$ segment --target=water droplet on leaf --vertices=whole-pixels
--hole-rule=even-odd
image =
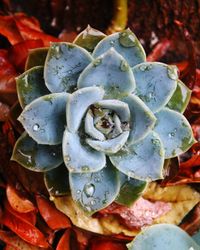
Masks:
[[[35,131],[35,132],[39,131],[40,126],[38,125],[40,124],[34,124],[33,127],[33,131]]]
[[[95,67],[101,64],[102,60],[103,59],[98,58],[97,59],[93,61],[93,64]]]
[[[87,197],[92,197],[95,191],[95,187],[94,184],[90,183],[86,184],[85,183],[84,189],[84,193],[85,193]]]
[[[169,78],[173,80],[177,80],[178,78],[177,67],[175,66],[168,66],[167,73]]]
[[[128,71],[129,67],[128,63],[126,61],[122,60],[120,66],[121,71]]]

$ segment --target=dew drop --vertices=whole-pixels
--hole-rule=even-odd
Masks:
[[[95,177],[94,180],[94,181],[98,183],[102,180],[98,177]]]
[[[38,125],[40,124],[34,124],[33,127],[33,131],[35,131],[35,132],[39,131],[40,126]]]
[[[148,94],[148,98],[151,99],[154,97],[154,93],[153,92],[149,92]]]
[[[161,144],[159,143],[161,142],[157,139],[153,139],[151,140],[152,144],[157,145]]]
[[[139,69],[144,72],[145,71],[150,71],[148,70],[152,69],[152,65],[150,64],[143,64],[139,66]]]
[[[92,197],[95,191],[95,187],[94,184],[90,183],[86,184],[85,183],[84,189],[84,193],[85,193],[87,197]]]
[[[167,73],[169,78],[173,80],[177,80],[178,78],[177,67],[175,66],[168,66]]]
[[[68,74],[72,74],[72,70],[68,70],[67,72]]]
[[[130,30],[126,30],[122,32],[121,32],[119,36],[119,42],[122,46],[127,47],[134,47],[136,44],[136,39],[132,32]]]
[[[83,172],[88,172],[90,168],[87,166],[82,166],[81,169]]]
[[[113,41],[110,41],[110,45],[113,46],[114,46],[115,42],[116,41],[111,40]]]
[[[91,200],[90,203],[93,207],[96,203],[96,201],[95,200]]]
[[[69,155],[65,155],[64,158],[65,162],[69,162],[71,159]]]
[[[59,54],[61,54],[60,51],[61,53],[60,48],[59,46],[55,46],[55,58],[58,59],[59,59],[61,55]]]
[[[126,61],[122,60],[120,66],[121,71],[125,71],[123,72],[128,71],[129,67],[128,63]]]
[[[76,193],[76,194],[80,194],[81,192],[81,190],[77,190]]]
[[[93,65],[96,67],[101,64],[102,60],[103,59],[98,58],[97,59],[93,61]]]

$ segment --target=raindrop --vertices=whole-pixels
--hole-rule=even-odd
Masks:
[[[128,71],[129,67],[128,63],[126,61],[122,60],[120,66],[121,71]]]
[[[60,47],[59,46],[55,46],[54,50],[55,48],[55,58],[58,59],[60,58]]]
[[[175,66],[168,66],[167,73],[169,78],[173,80],[177,80],[178,78],[177,67]]]
[[[33,131],[37,132],[38,131],[40,127],[39,124],[34,124],[33,127]]]
[[[72,70],[68,70],[67,72],[68,74],[72,74]]]
[[[95,182],[99,183],[101,180],[100,178],[96,177],[94,179]]]
[[[122,32],[121,32],[119,36],[119,42],[122,46],[127,47],[134,47],[136,45],[136,41],[135,37],[130,30],[126,30]]]
[[[76,193],[76,194],[80,194],[81,192],[81,190],[77,190]]]
[[[148,94],[148,98],[151,99],[154,97],[154,93],[153,92],[149,92]]]
[[[101,64],[102,60],[102,59],[99,58],[95,60],[94,59],[93,64],[95,67]]]
[[[148,70],[152,69],[152,65],[150,64],[146,65],[148,64],[143,64],[139,66],[139,69],[142,71],[150,71]]]
[[[113,41],[110,41],[110,45],[113,46],[114,46],[115,42],[116,41],[111,40]]]
[[[69,155],[65,155],[64,158],[65,162],[69,162],[71,159]]]
[[[159,143],[161,142],[157,139],[153,139],[151,140],[152,144],[157,145],[161,144]]]
[[[91,200],[90,203],[93,207],[96,203],[96,201],[95,200]]]
[[[88,172],[90,168],[87,166],[82,166],[81,168],[83,172]]]
[[[54,152],[52,152],[52,156],[55,157],[56,155],[56,153]]]
[[[87,197],[92,197],[95,191],[95,187],[94,184],[90,183],[86,184],[85,183],[84,190],[84,191]]]

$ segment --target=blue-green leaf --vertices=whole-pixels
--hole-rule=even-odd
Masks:
[[[182,81],[178,80],[177,82],[177,86],[175,91],[169,102],[167,103],[167,107],[173,110],[183,113],[185,110],[189,102],[191,95],[192,92]]]
[[[93,138],[98,140],[103,141],[106,139],[103,133],[98,130],[94,125],[94,118],[92,114],[91,115],[91,110],[89,110],[86,115],[85,118],[85,130],[86,134],[87,134]]]
[[[138,65],[133,68],[133,72],[135,77],[136,85],[136,92],[135,90],[136,95],[140,97],[145,104],[154,112],[158,111],[168,103],[172,96],[176,88],[177,84],[178,75],[176,66],[170,66],[162,63],[154,62],[147,62]]]
[[[118,194],[120,186],[118,172],[109,162],[108,165],[100,171],[93,173],[79,173],[81,174],[70,173],[69,176],[71,191],[72,197],[84,211],[90,215],[106,207],[113,202]]]
[[[199,246],[200,246],[200,229],[198,232],[194,234],[192,238],[193,238],[193,241],[194,239]]]
[[[164,145],[165,151],[165,158],[173,158],[186,151],[193,145],[195,141],[190,124],[189,123],[183,115],[175,111],[171,110],[167,108],[163,108],[161,111],[156,114],[157,120],[156,127],[155,125],[155,130],[159,135]]]
[[[175,250],[200,250],[200,246],[195,243],[195,242],[187,233],[177,226],[170,224],[157,224],[159,225],[155,225],[148,227],[145,229],[135,237],[133,241],[127,245],[129,250],[170,250],[168,249]]]
[[[119,100],[102,100],[98,102],[95,105],[97,108],[108,109],[115,112],[120,118],[120,121],[123,122],[129,122],[130,118],[130,112],[129,107],[126,103]]]
[[[135,89],[135,82],[132,70],[124,58],[119,54],[112,48],[96,59],[90,64],[86,68],[81,74],[78,80],[78,88],[82,88],[92,86],[101,86],[104,88],[107,98],[118,97],[125,95],[131,92]]]
[[[104,91],[102,88],[96,87],[89,87],[81,89],[80,89],[73,93],[70,97],[67,104],[67,125],[70,132],[76,132],[80,126],[83,117],[87,110],[89,106],[98,101],[102,99],[104,95]]]
[[[82,71],[92,60],[92,58],[89,53],[84,49],[74,44],[61,42],[63,43],[53,43],[49,49],[45,64],[44,77],[47,88],[52,92],[73,92],[76,87],[78,77]]]
[[[110,35],[105,38],[101,41],[99,43],[96,47],[93,53],[93,55],[95,58],[99,56],[104,53],[112,47],[120,54],[124,57],[131,67],[143,62],[147,59],[146,58],[145,52],[139,41],[132,31],[129,29],[124,30],[124,31]]]
[[[61,196],[70,194],[69,179],[69,173],[65,165],[63,164],[58,167],[44,173],[44,181],[47,189],[51,196]]]
[[[44,70],[43,66],[37,66],[33,68],[30,68],[32,69],[26,71],[22,74],[16,78],[16,82],[18,97],[21,107],[24,108],[24,107],[35,99],[39,97],[47,94],[50,93],[46,86],[44,82],[43,74],[43,70]]]
[[[85,30],[84,30],[79,34],[78,35],[73,42],[74,43],[84,48],[90,52],[92,52],[96,46],[102,39],[106,37],[106,35],[98,30],[94,29],[93,29],[89,24]]]
[[[46,47],[47,48],[41,47],[43,48],[37,48],[29,50],[29,52],[28,57],[26,61],[25,70],[27,70],[36,66],[44,66],[46,57],[48,52],[48,49],[50,48]]]
[[[151,131],[155,124],[156,120],[156,118],[149,108],[142,102],[140,98],[134,95],[130,95],[122,100],[125,102],[129,105],[130,113],[131,113],[130,126],[130,134],[128,139],[128,143],[130,144],[135,143],[140,140],[142,139]]]
[[[122,173],[120,173],[120,190],[119,194],[116,199],[115,202],[129,207],[130,206],[140,197],[145,190],[147,186],[147,182],[131,178],[126,175]]]
[[[64,127],[66,124],[66,104],[68,97],[69,99],[69,94],[65,93],[54,93],[56,94],[51,94],[40,97],[35,100],[26,106],[21,114],[18,119],[20,121],[27,132],[37,143],[42,144],[54,145],[62,143],[63,131],[64,133]]]
[[[104,154],[105,153],[95,151],[85,143],[84,138],[82,138],[76,133],[72,133],[67,130],[69,129],[66,129],[64,133],[63,140],[63,152],[64,162],[70,172],[80,173],[81,172],[93,172],[101,170],[105,165],[106,163],[106,158]]]
[[[163,178],[162,173],[163,166],[164,162],[164,151],[162,143],[158,135],[154,132],[150,132],[144,139],[134,144],[130,145],[126,145],[118,152],[114,155],[110,156],[110,159],[113,165],[121,172],[125,174],[129,177],[135,178],[141,180],[147,181],[151,181]]]
[[[62,146],[60,145],[45,145],[37,144],[32,138],[28,136],[26,132],[24,132],[17,141],[14,147],[12,156],[11,160],[13,160],[17,162],[24,167],[33,171],[39,172],[43,172],[48,171],[57,167],[63,162],[62,151]]]
[[[86,141],[90,146],[98,151],[103,152],[106,154],[114,154],[120,150],[124,145],[126,142],[129,135],[129,131],[124,131],[118,136],[112,139],[108,139],[104,141],[100,141],[87,138]]]

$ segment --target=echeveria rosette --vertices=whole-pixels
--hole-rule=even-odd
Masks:
[[[11,158],[30,170],[44,172],[46,186],[51,195],[65,195],[69,193],[68,187],[70,187],[72,198],[87,212],[91,214],[107,206],[114,201],[130,206],[143,192],[148,182],[163,178],[163,172],[164,160],[174,157],[186,151],[194,142],[191,127],[182,114],[189,100],[190,92],[187,88],[178,78],[177,67],[155,62],[145,62],[146,58],[144,50],[135,35],[128,29],[124,31],[107,36],[89,27],[76,38],[74,43],[53,43],[49,49],[32,51],[27,62],[27,71],[17,78],[17,86],[19,101],[23,109],[19,119],[25,129],[25,133],[18,139]],[[127,189],[134,194],[127,197]]]

